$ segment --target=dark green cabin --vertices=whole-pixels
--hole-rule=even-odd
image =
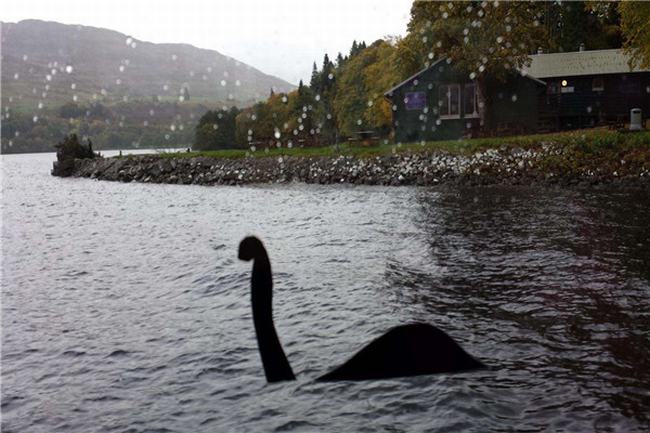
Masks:
[[[492,136],[555,131],[598,126],[621,127],[630,120],[630,110],[637,108],[641,110],[643,124],[650,126],[650,68],[630,67],[628,56],[619,49],[529,55],[531,63],[501,80],[489,77],[485,79],[484,98],[479,98],[478,84],[443,59],[424,69],[388,91],[384,96],[390,100],[393,108],[393,125],[396,142],[453,139],[465,137]]]
[[[538,100],[546,93],[546,83],[530,76],[523,76],[519,73],[514,73],[502,80],[487,78],[485,86],[485,96],[481,99],[477,81],[458,71],[443,58],[388,91],[383,95],[391,101],[393,113],[393,125],[396,142],[428,141],[513,133],[526,133],[536,131],[538,124]]]

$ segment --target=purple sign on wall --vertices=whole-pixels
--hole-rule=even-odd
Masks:
[[[405,100],[405,106],[407,110],[419,110],[423,109],[426,105],[426,92],[410,92],[406,93]]]

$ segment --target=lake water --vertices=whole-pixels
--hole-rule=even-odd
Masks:
[[[650,426],[650,191],[636,189],[448,188],[316,186],[302,184],[242,187],[212,187],[114,183],[52,177],[49,173],[54,154],[2,156],[2,432],[140,432],[383,431],[398,432],[491,431],[642,432]],[[363,345],[393,326],[414,321],[430,322],[451,334],[465,349],[490,366],[489,371],[353,383],[316,383],[313,379],[346,360]],[[258,234],[267,245],[275,277],[274,311],[278,332],[298,381],[266,385],[256,344],[250,308],[250,264],[236,260],[238,242],[247,234]]]

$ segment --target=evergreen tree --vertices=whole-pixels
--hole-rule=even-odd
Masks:
[[[340,68],[343,64],[345,60],[340,51],[337,56],[336,64],[337,68]]]
[[[315,60],[313,63],[312,73],[311,75],[310,86],[313,91],[317,93],[319,92],[320,77]]]

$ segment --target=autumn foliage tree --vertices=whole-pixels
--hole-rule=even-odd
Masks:
[[[645,68],[650,68],[650,2],[639,2],[625,1],[619,3],[618,8],[621,18],[621,29],[625,40],[623,48],[625,52],[631,56],[630,63],[630,67],[637,66]]]

